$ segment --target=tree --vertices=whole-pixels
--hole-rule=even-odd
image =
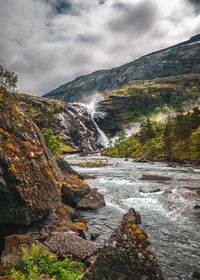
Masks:
[[[140,127],[140,131],[138,135],[140,141],[144,143],[145,142],[153,138],[154,136],[155,138],[155,131],[151,122],[149,118],[148,118],[143,122],[141,123]]]
[[[172,124],[170,119],[168,119],[164,129],[163,135],[163,139],[164,145],[163,144],[164,151],[167,157],[167,159],[171,159],[172,157]]]
[[[14,92],[16,90],[17,86],[18,77],[17,76],[14,72],[11,72],[4,68],[2,67],[4,66],[0,65],[0,88],[2,88],[8,91],[9,92]]]
[[[192,134],[190,138],[190,143],[189,147],[191,155],[191,159],[194,160],[200,160],[200,127],[196,129]]]

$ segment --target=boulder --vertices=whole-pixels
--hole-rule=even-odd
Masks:
[[[43,137],[38,128],[21,110],[18,106],[14,97],[1,89],[0,94],[0,223],[5,223],[27,225],[39,220],[48,213],[55,210],[60,205],[60,191],[62,183],[62,176],[58,167],[52,155],[46,147]]]
[[[76,207],[79,201],[83,199],[84,196],[88,194],[91,190],[90,186],[85,182],[81,179],[77,178],[76,176],[72,175],[69,174],[64,180],[63,182],[62,189],[62,201],[72,207]]]
[[[44,244],[48,249],[50,251],[54,253],[59,256],[66,256],[81,260],[84,260],[98,253],[100,249],[100,247],[94,242],[86,240],[78,236],[75,232],[69,231],[67,232],[53,232],[50,238]]]
[[[103,195],[99,193],[96,189],[92,189],[82,200],[81,199],[77,205],[78,210],[79,209],[86,210],[98,209],[105,206],[105,200]]]
[[[20,265],[22,253],[22,248],[30,248],[33,243],[34,243],[34,239],[28,234],[23,235],[19,235],[15,234],[17,235],[12,235],[7,237],[5,243],[5,248],[3,252],[1,257],[1,261],[3,265],[3,267],[7,269],[10,268],[16,267]]]
[[[82,280],[109,280],[113,279],[124,280],[163,280],[163,277],[155,255],[155,250],[147,235],[141,226],[141,219],[139,214],[132,209],[127,213],[123,218],[121,223],[113,233],[108,241],[101,250],[95,261],[83,276]]]

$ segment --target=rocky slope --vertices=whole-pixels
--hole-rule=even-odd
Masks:
[[[1,90],[0,95],[0,223],[10,223],[27,225],[42,218],[48,213],[58,208],[61,201],[60,196],[60,192],[62,184],[62,179],[61,174],[53,157],[47,149],[45,145],[44,140],[38,128],[31,120],[26,117],[16,104],[12,96]]]
[[[68,150],[73,152],[74,151],[80,152],[89,151],[93,151],[98,149],[97,141],[98,135],[97,128],[93,121],[90,113],[87,107],[83,106],[79,104],[68,104],[64,102],[50,100],[43,98],[25,95],[17,94],[16,98],[21,107],[38,126],[40,129],[45,128],[51,129],[55,134],[60,134],[63,138],[64,144],[68,146]]]
[[[70,219],[70,214],[75,213],[69,205],[75,206],[84,199],[84,203],[89,192],[95,201],[95,195],[89,185],[83,181],[83,177],[75,172],[63,159],[56,160],[47,148],[42,135],[39,129],[36,125],[21,109],[14,96],[0,89],[0,244],[0,249],[5,236],[12,233],[23,233],[30,232],[32,226],[35,233],[35,238],[45,240],[52,230],[60,228],[60,232],[68,230],[83,231],[85,228],[84,224],[76,226]],[[102,204],[95,207],[98,208],[105,205],[104,199],[102,199]],[[88,199],[88,208],[90,208],[91,199]],[[50,219],[46,217],[53,215]],[[62,202],[67,203],[66,206]]]
[[[138,80],[124,86],[119,87],[117,90],[105,92],[103,100],[98,103],[98,110],[104,112],[106,118],[102,119],[98,118],[98,124],[105,132],[113,134],[120,130],[124,129],[128,124],[132,124],[132,122],[140,122],[143,117],[157,118],[159,113],[163,117],[171,112],[172,116],[174,110],[187,109],[185,110],[191,109],[192,106],[200,106],[200,74],[186,74],[184,75],[173,76],[162,78],[157,78],[150,80]]]
[[[163,77],[182,74],[199,73],[200,71],[200,33],[187,41],[157,52],[149,54],[129,63],[113,69],[97,71],[88,75],[78,77],[74,80],[59,87],[46,94],[45,97],[56,99],[64,100],[68,102],[78,102],[97,92],[103,92],[115,89],[122,85],[127,84],[135,80],[147,79],[151,79],[159,77]]]

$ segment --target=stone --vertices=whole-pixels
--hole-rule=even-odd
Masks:
[[[162,280],[164,279],[156,257],[154,251],[155,249],[149,240],[148,236],[141,226],[141,219],[139,214],[132,209],[127,213],[123,218],[121,223],[114,231],[110,238],[101,250],[95,261],[84,274],[82,280],[109,280],[113,279],[124,280]],[[126,234],[127,238],[123,238]]]
[[[19,235],[15,234],[17,235],[12,235],[7,237],[5,243],[5,248],[3,252],[1,257],[1,261],[3,265],[3,267],[7,269],[9,268],[18,267],[21,261],[22,252],[22,248],[30,248],[33,243],[34,243],[34,239],[29,234],[23,235]]]
[[[61,201],[60,196],[60,191],[62,183],[62,175],[53,156],[46,147],[43,137],[39,129],[32,120],[28,118],[26,114],[21,110],[13,96],[2,90],[0,92],[0,223],[28,225],[39,220],[47,214],[56,209],[59,205]]]
[[[94,209],[98,209],[105,206],[105,200],[103,195],[99,193],[96,189],[93,189],[77,204],[77,208],[79,209],[86,210]]]
[[[80,237],[75,233],[71,231],[67,231],[69,232],[53,232],[50,238],[44,244],[48,249],[50,251],[62,257],[62,256],[66,256],[81,260],[84,260],[98,253],[100,249],[99,245],[98,245],[94,242],[87,240],[84,239]]]

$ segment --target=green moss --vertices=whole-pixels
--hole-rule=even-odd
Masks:
[[[84,271],[84,267],[81,263],[72,261],[66,258],[61,261],[58,260],[55,254],[50,253],[45,250],[40,246],[33,244],[30,249],[23,249],[22,255],[22,259],[20,265],[18,269],[13,269],[5,273],[8,275],[10,275],[13,280],[41,280],[43,276],[47,276],[54,280],[76,280],[80,279]]]

